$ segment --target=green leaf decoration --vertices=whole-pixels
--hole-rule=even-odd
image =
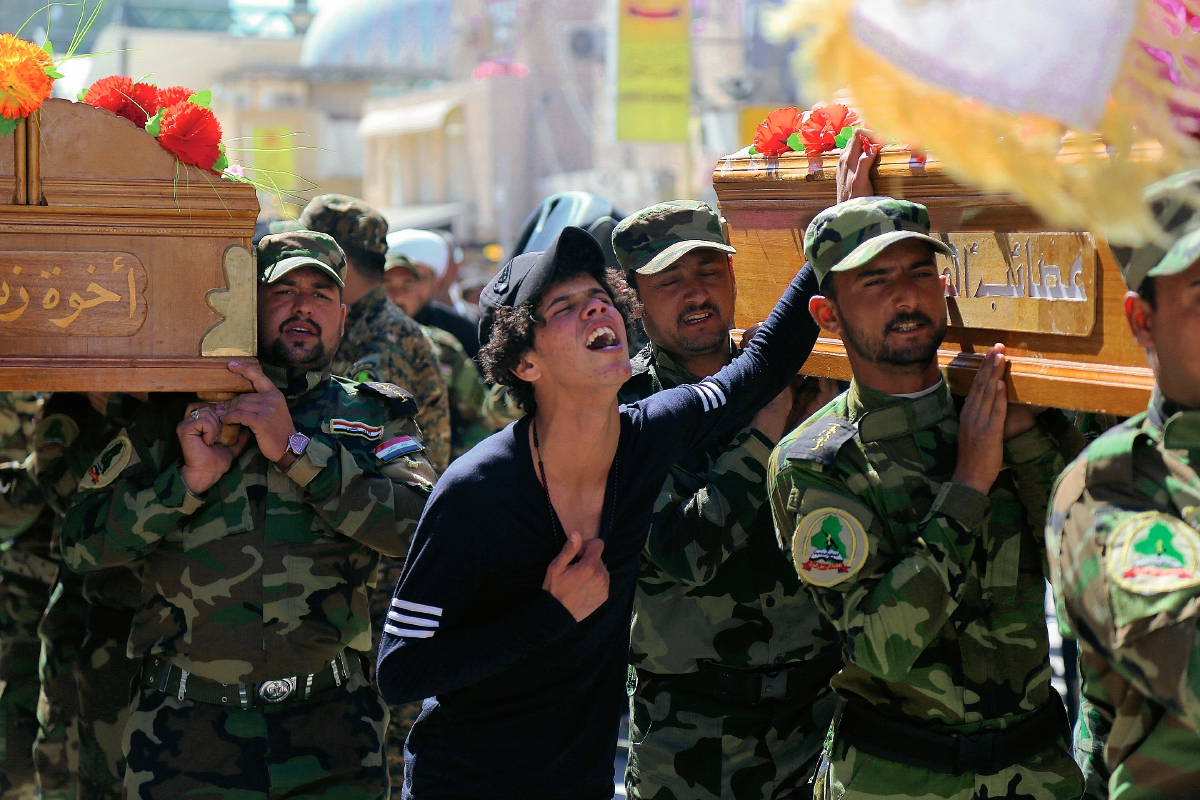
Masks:
[[[211,168],[214,172],[221,172],[229,166],[230,162],[226,154],[223,151]]]
[[[798,132],[793,132],[786,141],[787,145],[794,151],[799,152],[804,152],[806,148],[804,144],[801,140]]]
[[[43,51],[53,58],[53,45],[51,40],[47,39],[44,43],[42,47]]]
[[[83,102],[88,90],[86,89],[81,89],[76,97],[76,102]]]
[[[165,109],[159,109],[154,116],[147,121],[145,129],[149,134],[156,137],[160,134],[161,124]]]
[[[205,90],[195,93],[188,98],[188,101],[207,108],[210,106],[212,99],[212,95],[211,90]]]
[[[23,119],[13,119],[0,116],[0,136],[6,136],[12,134]]]
[[[748,152],[749,155],[755,155],[759,154],[759,152],[756,148],[755,146],[751,145]]]
[[[835,136],[835,146],[838,148],[844,148],[857,132],[859,128],[850,126],[846,126]]]
[[[57,72],[53,66],[44,67],[44,71],[47,76],[53,79],[60,79],[64,77],[61,73]]]

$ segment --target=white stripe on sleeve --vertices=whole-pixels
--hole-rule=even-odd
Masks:
[[[391,605],[399,610],[439,617],[443,615],[443,609],[438,607],[414,603],[396,598],[392,598]]]
[[[703,409],[706,412],[710,410],[712,401],[709,395],[700,384],[693,384],[689,387],[701,398]]]
[[[400,638],[430,638],[437,632],[433,630],[417,630],[398,627],[387,623],[384,627],[384,632]]]
[[[436,620],[430,620],[425,618],[413,617],[401,614],[395,611],[388,612],[388,619],[393,622],[401,623],[428,628],[438,628],[440,623]]]
[[[701,384],[711,392],[713,393],[716,402],[714,407],[719,407],[727,404],[727,399],[720,385],[706,378]]]

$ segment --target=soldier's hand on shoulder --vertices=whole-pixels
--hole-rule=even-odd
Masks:
[[[177,425],[176,432],[182,448],[184,460],[182,475],[185,485],[194,495],[199,495],[211,488],[229,469],[233,461],[244,449],[249,439],[250,431],[243,429],[237,442],[232,446],[222,445],[219,440],[223,423],[214,405],[206,403],[193,403],[188,406],[183,421]]]
[[[272,462],[280,460],[283,456],[289,439],[296,431],[285,397],[255,362],[230,362],[229,370],[251,381],[255,392],[239,395],[227,404],[223,417],[224,423],[244,425],[254,433],[258,447],[265,457]]]
[[[990,490],[1003,464],[1003,447],[1008,405],[1004,376],[1006,360],[1002,343],[991,348],[977,374],[959,417],[958,463],[952,481],[967,486],[985,494]]]

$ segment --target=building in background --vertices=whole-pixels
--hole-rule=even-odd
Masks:
[[[589,190],[627,211],[676,196],[712,199],[711,170],[719,157],[747,145],[766,111],[803,99],[789,66],[793,43],[773,44],[766,39],[767,15],[781,0],[329,0],[311,8],[306,0],[178,0],[106,0],[82,50],[99,54],[73,63],[57,92],[70,98],[96,78],[113,73],[213,91],[213,108],[223,125],[231,160],[242,163],[259,183],[275,183],[280,191],[259,193],[266,214],[286,215],[298,213],[308,190],[362,195],[383,209],[394,227],[437,227],[452,230],[465,244],[510,246],[525,219],[542,197],[565,190]],[[41,11],[23,34],[39,42],[49,30],[57,52],[65,51],[79,9],[57,6]],[[6,0],[0,4],[0,30],[12,31],[43,5],[43,0]]]

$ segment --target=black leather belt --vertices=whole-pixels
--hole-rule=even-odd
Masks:
[[[639,682],[646,682],[656,688],[693,693],[739,705],[752,706],[766,701],[814,697],[827,687],[831,678],[842,668],[841,651],[835,650],[808,661],[794,662],[769,670],[750,670],[733,668],[707,661],[699,661],[699,672],[680,674],[661,674],[638,670]]]
[[[343,650],[320,671],[250,684],[223,684],[196,676],[169,663],[161,656],[147,656],[144,662],[142,682],[144,686],[175,696],[181,700],[246,709],[258,706],[286,705],[305,701],[325,691],[340,686],[354,676],[363,678],[362,663],[356,652]]]
[[[1051,747],[1061,736],[1070,741],[1069,723],[1061,698],[1051,689],[1051,699],[1019,723],[1003,730],[969,735],[937,732],[923,726],[885,716],[861,700],[845,700],[837,726],[837,736],[863,752],[884,759],[956,776],[966,773],[990,775],[1011,767]]]
[[[104,606],[92,604],[87,605],[86,629],[88,634],[121,640],[128,639],[136,609]]]

